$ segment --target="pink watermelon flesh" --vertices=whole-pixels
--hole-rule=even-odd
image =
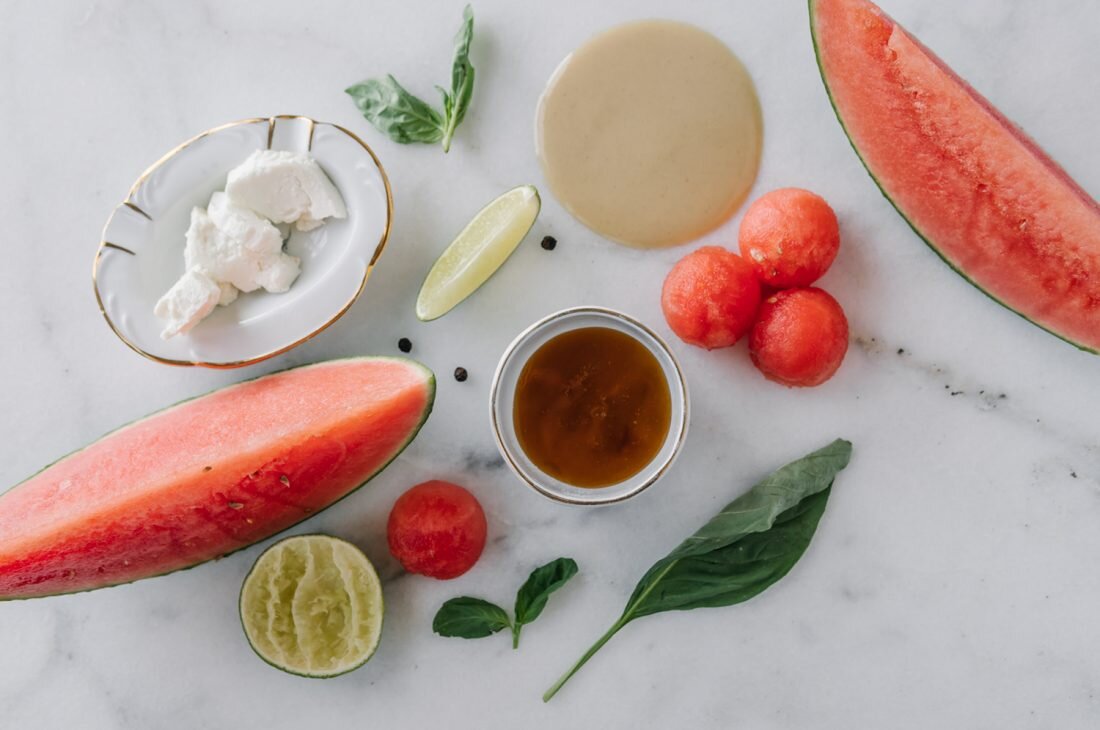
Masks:
[[[1100,352],[1100,206],[1055,163],[1037,145],[940,60],[868,0],[809,0],[812,30],[821,73],[834,108],[852,144],[880,188],[921,237],[955,269],[990,296],[1036,324],[1086,350]]]
[[[0,599],[33,597],[93,589],[166,573],[233,552],[295,524],[349,493],[387,465],[414,437],[432,409],[435,381],[430,371],[411,361],[387,358],[353,358],[293,369],[232,386],[158,413],[115,432],[52,465],[0,496]]]

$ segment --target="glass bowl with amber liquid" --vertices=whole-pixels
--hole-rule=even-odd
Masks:
[[[665,343],[649,328],[621,312],[597,307],[578,307],[557,312],[533,324],[513,341],[501,358],[491,387],[490,406],[493,430],[504,459],[521,480],[545,496],[561,502],[585,505],[606,504],[625,500],[647,489],[667,472],[681,449],[688,427],[688,395],[681,368]]]

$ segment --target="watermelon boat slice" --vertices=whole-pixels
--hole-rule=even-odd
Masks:
[[[0,496],[0,600],[68,593],[124,583],[188,567],[238,550],[295,524],[340,499],[379,472],[411,442],[431,411],[436,386],[432,372],[412,361],[394,358],[351,358],[292,369],[222,389],[155,414],[112,433],[53,464]]]
[[[914,229],[949,265],[991,297],[1046,330],[1086,350],[1100,352],[1100,206],[1031,140],[938,58],[875,5],[865,0],[809,0],[811,28],[821,75],[837,115],[853,147],[884,194]]]

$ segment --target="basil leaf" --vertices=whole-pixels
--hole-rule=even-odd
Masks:
[[[443,138],[445,121],[438,111],[403,88],[391,74],[382,79],[370,79],[346,89],[366,119],[379,130],[398,143],[435,143]]]
[[[445,602],[434,617],[432,627],[434,632],[442,636],[472,639],[485,637],[512,626],[507,614],[502,608],[482,599],[467,597],[458,597]]]
[[[850,442],[838,440],[828,446],[774,472],[728,506],[668,555],[653,566],[639,582],[625,612],[635,618],[667,610],[688,610],[695,607],[731,605],[753,597],[784,576],[804,552],[823,512],[829,489],[836,474],[847,465],[851,450]],[[722,586],[708,586],[707,573],[713,570],[725,580]],[[699,581],[692,581],[692,570],[700,570]],[[810,500],[813,495],[822,495],[819,500]],[[696,599],[709,602],[696,604]]]
[[[365,118],[380,131],[401,144],[442,142],[444,152],[448,152],[457,126],[464,118],[472,96],[474,81],[474,69],[469,59],[473,35],[473,10],[468,4],[463,10],[463,23],[455,37],[455,45],[452,67],[451,86],[449,90],[436,86],[442,96],[443,112],[405,90],[391,74],[379,79],[369,79],[344,90],[350,95]]]
[[[470,48],[472,43],[474,19],[471,5],[466,5],[463,12],[463,23],[455,37],[455,46],[452,67],[451,88],[449,92],[443,92],[446,123],[442,143],[444,152],[448,152],[453,135],[457,126],[464,118],[472,96],[474,81],[474,69],[469,59]]]
[[[678,559],[666,558],[653,567],[639,583],[624,613],[630,620],[664,611],[727,606],[745,601],[757,595],[787,574],[807,548],[825,508],[829,492],[827,488],[810,496],[778,516],[772,528],[762,532],[750,533],[740,540],[710,552]]]
[[[530,623],[537,619],[545,607],[551,594],[566,584],[579,571],[576,562],[570,558],[558,558],[534,570],[517,593],[514,612],[516,617],[513,626],[513,648],[518,647],[519,637],[522,626]]]
[[[806,550],[823,514],[834,478],[850,461],[851,443],[839,440],[779,469],[738,498],[665,557],[654,564],[640,580],[619,619],[543,697],[546,702],[613,636],[634,619],[665,611],[734,605],[754,597],[786,575]]]

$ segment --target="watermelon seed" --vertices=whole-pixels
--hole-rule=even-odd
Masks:
[[[239,502],[229,502],[228,505],[229,509],[238,510],[242,509],[244,505]]]
[[[290,481],[287,475],[281,475],[279,481],[284,485],[282,486],[289,487],[290,485]]]
[[[213,468],[214,467],[208,465],[203,467],[203,472],[208,472],[212,470]]]

